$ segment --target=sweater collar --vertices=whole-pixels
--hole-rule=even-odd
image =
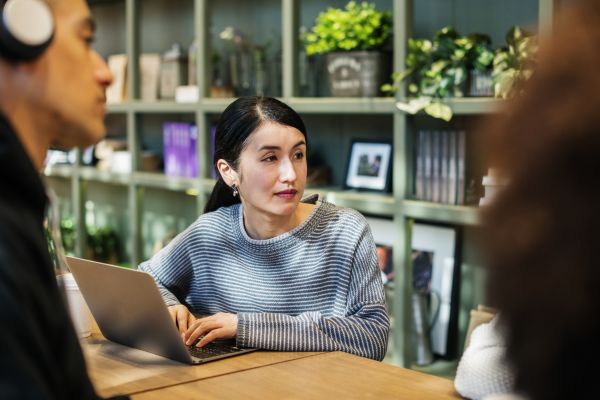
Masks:
[[[315,207],[305,221],[290,231],[269,239],[260,240],[251,238],[247,233],[244,226],[243,215],[243,207],[241,203],[231,208],[235,235],[248,246],[257,250],[263,250],[267,249],[274,250],[291,246],[295,244],[297,240],[305,239],[315,228],[318,224],[326,210],[328,203],[324,201],[320,195],[315,194],[306,197],[301,201],[304,203],[315,204]]]

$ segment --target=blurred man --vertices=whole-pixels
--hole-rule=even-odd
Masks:
[[[79,343],[56,283],[43,228],[43,220],[48,201],[39,175],[49,146],[68,147],[84,147],[96,142],[104,136],[105,90],[113,79],[105,63],[91,47],[95,27],[85,0],[10,0],[4,5],[0,33],[0,324],[0,398],[55,398],[76,399],[97,398],[87,374]]]

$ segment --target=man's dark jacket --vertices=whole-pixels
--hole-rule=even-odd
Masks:
[[[97,398],[87,373],[81,349],[56,281],[43,229],[43,221],[47,199],[41,179],[13,130],[5,118],[0,115],[0,399],[82,399]]]

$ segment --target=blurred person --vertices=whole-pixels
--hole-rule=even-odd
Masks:
[[[525,87],[524,94],[509,105],[507,110],[495,118],[488,126],[490,138],[487,148],[491,149],[491,163],[502,171],[509,183],[484,213],[486,263],[489,267],[487,283],[489,304],[500,310],[497,328],[499,343],[506,342],[506,356],[503,361],[512,371],[514,382],[513,392],[532,400],[543,400],[597,397],[596,380],[600,351],[595,342],[600,336],[600,267],[596,257],[600,240],[600,214],[597,210],[600,200],[600,76],[597,72],[600,64],[600,1],[582,0],[572,5],[558,21],[552,39],[542,44],[537,70]],[[491,374],[485,379],[499,379],[501,375]]]
[[[242,97],[230,104],[222,114],[216,127],[214,165],[220,176],[206,205],[205,213],[157,254],[138,268],[153,276],[186,344],[201,347],[216,339],[235,339],[238,346],[281,351],[342,351],[382,361],[386,352],[390,321],[385,310],[385,296],[373,237],[366,219],[355,210],[335,206],[316,196],[303,197],[307,174],[306,154],[307,131],[299,115],[284,103],[269,97]]]
[[[11,0],[2,4],[2,20],[0,24],[0,184],[0,331],[0,399],[81,399],[98,398],[87,374],[80,345],[57,284],[43,227],[44,216],[48,201],[40,174],[48,148],[54,146],[67,148],[90,146],[104,136],[105,88],[111,83],[112,77],[105,63],[91,47],[94,36],[94,24],[85,0]]]

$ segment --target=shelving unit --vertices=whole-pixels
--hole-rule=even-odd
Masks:
[[[108,114],[123,119],[128,147],[132,154],[132,174],[120,174],[105,172],[78,164],[71,166],[54,166],[46,169],[50,184],[62,186],[59,194],[69,204],[79,233],[84,232],[86,201],[95,201],[89,193],[101,190],[118,192],[118,204],[126,208],[125,231],[130,239],[126,244],[129,261],[135,266],[148,256],[149,246],[143,235],[149,231],[149,218],[170,205],[158,206],[153,196],[173,199],[180,195],[182,214],[171,217],[173,230],[191,218],[191,209],[200,215],[214,183],[210,176],[209,143],[211,122],[233,99],[208,98],[210,56],[216,25],[243,23],[231,0],[177,0],[177,8],[166,0],[95,0],[90,2],[93,13],[98,20],[98,49],[104,57],[114,53],[126,53],[129,59],[127,84],[130,101],[108,105]],[[281,40],[281,92],[277,96],[298,111],[308,124],[309,140],[337,144],[336,150],[321,149],[329,160],[336,163],[333,187],[307,188],[306,193],[321,193],[332,203],[354,208],[368,215],[393,219],[396,232],[394,248],[395,292],[391,306],[395,323],[392,336],[392,361],[399,365],[411,366],[411,324],[410,301],[412,278],[410,250],[412,224],[415,220],[462,226],[464,231],[459,324],[459,338],[464,337],[469,309],[484,298],[479,284],[482,274],[472,242],[479,224],[479,213],[476,207],[447,205],[411,200],[412,146],[415,118],[396,109],[395,102],[404,99],[405,93],[401,89],[395,98],[351,98],[301,97],[298,85],[299,29],[313,20],[317,12],[329,6],[343,7],[347,0],[318,1],[314,0],[268,0],[242,3],[259,11],[246,17],[250,19],[264,13],[269,22]],[[468,0],[376,0],[377,8],[393,10],[394,25],[393,56],[394,70],[401,70],[404,65],[408,38],[414,33],[418,36],[430,36],[433,30],[448,24],[457,25],[461,32],[476,31],[476,18],[495,21],[498,13],[510,19],[499,24],[504,32],[514,23],[538,23],[541,32],[551,28],[556,0],[492,0],[485,2]],[[176,103],[172,101],[143,102],[139,100],[139,78],[137,57],[140,53],[165,50],[172,40],[188,46],[193,36],[198,40],[196,72],[202,95],[197,103]],[[147,128],[166,115],[196,122],[199,135],[198,146],[200,179],[166,177],[162,174],[138,171],[142,143],[146,140]],[[350,137],[358,134],[389,138],[394,143],[393,192],[388,195],[341,190],[340,174],[345,166],[337,166],[347,155],[333,154],[349,143]],[[448,99],[456,116],[465,118],[495,112],[502,102],[489,98]],[[424,371],[451,376],[456,362],[439,362]],[[83,255],[85,235],[77,234],[76,252]],[[171,31],[173,21],[182,17],[182,25]],[[273,32],[255,31],[256,37],[266,37]],[[364,119],[375,124],[356,124]],[[493,14],[485,8],[493,4]],[[262,25],[246,21],[247,26]],[[460,14],[475,8],[475,13]],[[164,39],[157,33],[168,32]]]

